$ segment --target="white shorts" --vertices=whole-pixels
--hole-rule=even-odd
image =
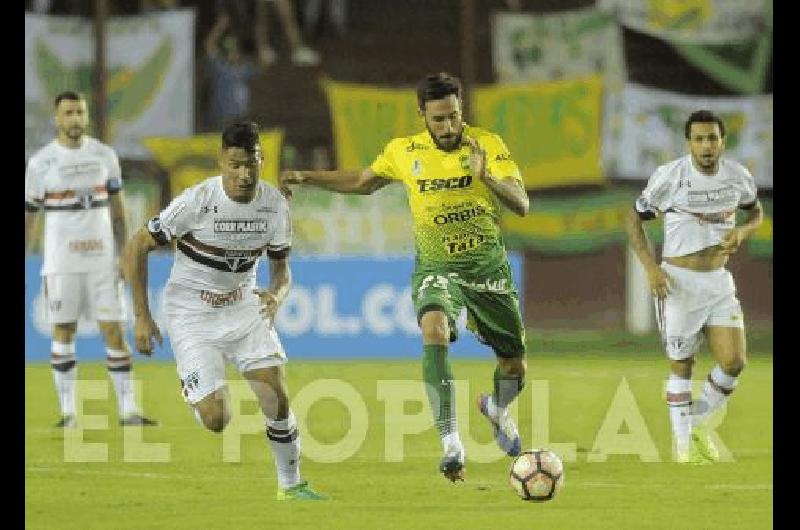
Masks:
[[[674,280],[670,294],[663,300],[655,299],[656,315],[665,349],[669,359],[680,360],[693,356],[703,339],[702,331],[705,326],[744,328],[743,314],[740,303],[736,296],[736,290],[733,278],[729,271],[723,268],[712,271],[695,271],[663,262],[660,267]]]
[[[106,321],[126,321],[124,306],[124,286],[117,269],[113,268],[87,273],[49,274],[43,277],[45,299],[47,303],[48,319],[51,324],[57,324],[77,322],[82,314],[91,320]]]
[[[248,290],[239,290],[228,293],[213,293],[168,284],[165,290],[165,312],[168,332],[175,357],[177,372],[181,382],[183,397],[192,406],[226,384],[225,371],[225,360],[233,362],[240,373],[262,368],[277,366],[286,363],[286,357],[274,326],[266,323],[259,313],[260,303],[258,296]]]

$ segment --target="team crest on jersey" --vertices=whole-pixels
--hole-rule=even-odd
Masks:
[[[414,176],[418,176],[420,175],[422,171],[422,167],[421,163],[419,159],[415,159],[412,164],[411,173]]]
[[[242,265],[253,261],[253,258],[250,252],[245,250],[226,250],[224,258],[230,268],[231,272],[237,272]]]
[[[469,156],[467,155],[463,155],[459,158],[459,162],[462,169],[466,171],[469,171],[470,167],[469,160]]]
[[[75,195],[81,205],[83,209],[88,209],[91,207],[92,199],[92,190],[87,188],[75,189]]]

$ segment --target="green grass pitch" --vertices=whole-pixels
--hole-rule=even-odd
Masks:
[[[671,463],[669,421],[662,393],[667,364],[655,338],[586,334],[551,335],[532,332],[528,380],[516,411],[525,448],[543,439],[565,458],[565,487],[554,501],[537,504],[520,501],[506,483],[510,459],[496,451],[489,427],[474,407],[474,395],[490,389],[493,362],[489,354],[482,360],[452,359],[457,382],[462,438],[469,438],[466,482],[451,485],[436,472],[440,448],[419,380],[421,370],[418,360],[330,361],[293,361],[287,366],[290,393],[302,397],[304,450],[302,472],[315,488],[333,497],[328,503],[281,503],[274,500],[276,485],[272,457],[260,434],[210,433],[199,427],[180,397],[173,361],[138,363],[134,374],[142,381],[143,411],[161,421],[160,427],[132,431],[127,438],[118,423],[113,390],[102,363],[79,362],[80,380],[108,383],[109,398],[86,400],[83,414],[107,416],[108,429],[84,430],[81,443],[105,444],[106,462],[65,462],[67,454],[86,460],[54,425],[58,409],[48,364],[27,363],[25,377],[26,457],[25,514],[27,528],[538,528],[772,528],[772,414],[772,338],[751,338],[751,359],[721,425],[715,430],[734,461],[707,466],[683,466]],[[258,427],[257,405],[234,382],[234,396],[246,396],[229,428]],[[699,355],[694,379],[699,384],[712,365],[706,350]]]

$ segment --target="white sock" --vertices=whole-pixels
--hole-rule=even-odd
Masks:
[[[75,343],[61,343],[53,341],[51,351],[52,349],[51,365],[54,379],[54,383],[56,390],[62,415],[75,415],[75,388],[77,373],[77,367],[75,357]]]
[[[442,437],[441,439],[444,453],[447,453],[450,448],[456,447],[460,449],[462,454],[464,453],[464,448],[459,436],[458,432],[452,432]]]
[[[300,441],[294,413],[290,410],[287,418],[280,420],[267,419],[266,435],[272,450],[275,462],[279,488],[285,489],[301,483],[300,470]]]
[[[139,414],[139,410],[136,404],[135,397],[135,393],[131,377],[131,364],[129,352],[107,348],[107,364],[108,372],[112,380],[117,398],[118,408],[120,418],[125,418],[133,414]]]
[[[671,424],[675,442],[676,451],[680,453],[685,453],[689,448],[691,432],[691,379],[683,379],[674,374],[670,374],[666,389],[667,397],[667,402],[669,409]]]
[[[727,400],[729,396],[737,386],[737,377],[731,376],[724,373],[719,365],[713,368],[704,384],[701,395],[694,404],[693,409],[693,422],[696,424],[702,424],[707,421],[714,411],[718,410]]]
[[[503,408],[497,406],[495,402],[494,396],[490,395],[487,401],[487,411],[490,416],[494,418],[501,418],[506,415],[507,409]]]

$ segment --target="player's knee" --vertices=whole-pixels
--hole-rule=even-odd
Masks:
[[[505,375],[518,378],[524,379],[527,372],[527,364],[524,358],[513,358],[509,359],[500,359],[499,362],[501,370]]]
[[[225,414],[220,412],[221,413],[216,413],[202,416],[204,425],[207,429],[211,431],[216,433],[220,433],[224,430],[227,425],[229,421],[229,417]]]
[[[75,336],[77,328],[77,324],[75,321],[70,323],[63,323],[55,324],[53,328],[53,339],[59,342],[67,343],[72,342]]]
[[[448,344],[450,335],[448,319],[443,311],[429,311],[424,314],[421,320],[421,324],[423,339],[426,344]]]
[[[223,403],[218,403],[210,404],[206,403],[196,408],[196,412],[204,427],[213,432],[218,433],[222,432],[228,424],[230,417]]]
[[[746,361],[744,358],[740,358],[736,357],[738,358],[731,359],[721,364],[721,368],[723,372],[727,375],[734,377],[739,376],[744,369],[746,365]]]
[[[671,372],[677,376],[686,379],[690,379],[692,375],[692,368],[695,360],[691,357],[679,360],[671,360]]]

